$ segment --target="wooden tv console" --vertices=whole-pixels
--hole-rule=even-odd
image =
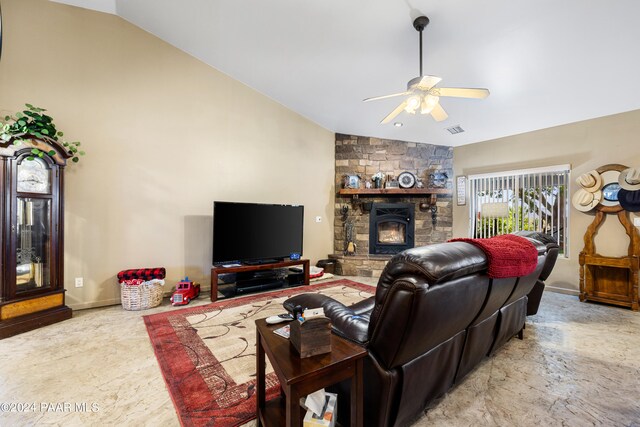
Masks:
[[[218,298],[218,276],[221,274],[235,273],[261,271],[294,266],[299,265],[303,266],[304,278],[304,285],[309,285],[309,270],[310,263],[308,259],[302,259],[298,260],[286,260],[279,262],[255,265],[244,265],[229,267],[217,266],[211,267],[211,292],[210,297],[212,302],[215,302]]]

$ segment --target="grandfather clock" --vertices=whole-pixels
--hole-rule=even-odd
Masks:
[[[70,318],[73,312],[65,304],[63,273],[63,223],[63,173],[66,161],[73,155],[55,140],[31,138],[26,140],[22,137],[23,142],[16,146],[12,140],[0,142],[0,247],[2,251],[0,262],[0,339],[21,333]],[[49,154],[42,157],[34,156],[32,152],[33,148]]]

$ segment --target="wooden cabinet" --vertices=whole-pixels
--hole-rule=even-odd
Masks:
[[[595,218],[588,228],[584,236],[584,250],[579,254],[580,274],[580,301],[596,301],[630,308],[635,311],[639,311],[639,304],[638,287],[640,264],[639,252],[640,248],[640,236],[635,228],[629,221],[628,213],[618,204],[614,206],[597,205]],[[610,257],[597,254],[594,239],[598,229],[608,214],[615,214],[622,225],[629,239],[628,254],[622,257]],[[606,165],[596,170],[601,174],[609,170],[622,171],[626,166],[614,164],[616,165]]]
[[[581,301],[590,300],[628,307],[635,311],[639,310],[638,295],[639,258],[635,256],[619,257],[608,257],[596,255],[587,255],[581,252],[580,256],[581,274],[581,290],[580,297]]]
[[[66,319],[71,318],[71,310],[65,304],[63,280],[63,172],[66,161],[71,155],[63,146],[52,140],[29,139],[17,146],[11,141],[0,141],[0,245],[2,257],[0,267],[0,339]],[[34,147],[54,155],[33,158],[32,151]]]

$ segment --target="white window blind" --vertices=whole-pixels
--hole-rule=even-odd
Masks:
[[[569,208],[568,203],[570,165],[559,165],[548,167],[468,176],[470,216],[469,235],[476,238],[484,238],[524,230],[544,232],[555,237],[560,247],[560,253],[568,255]]]

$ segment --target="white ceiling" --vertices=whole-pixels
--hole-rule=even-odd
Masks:
[[[153,0],[55,0],[57,1],[114,13],[332,131],[342,133],[457,146],[640,108],[640,0],[438,0]],[[397,119],[405,126],[379,125],[380,120],[399,103],[399,98],[363,103],[362,98],[404,91],[408,80],[419,75],[418,32],[411,26],[414,18],[423,14],[432,20],[424,33],[424,73],[442,77],[441,87],[487,87],[492,93],[486,100],[441,98],[441,104],[449,114],[448,120],[438,123],[429,116],[401,114]],[[444,128],[460,124],[467,132],[451,136]]]

